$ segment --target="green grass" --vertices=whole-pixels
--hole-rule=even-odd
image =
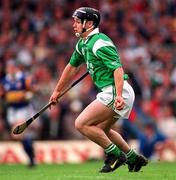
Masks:
[[[30,169],[28,168],[24,165],[0,165],[0,179],[3,180],[176,180],[176,162],[174,163],[159,162],[155,163],[150,163],[139,172],[137,173],[129,173],[127,169],[127,166],[123,166],[118,169],[114,172],[112,173],[104,174],[98,173],[99,168],[102,166],[103,162],[85,162],[87,163],[79,164],[74,164],[52,165],[38,165],[37,167]]]

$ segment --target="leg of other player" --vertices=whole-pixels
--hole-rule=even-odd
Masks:
[[[33,144],[33,138],[31,136],[31,132],[26,131],[25,133],[18,135],[13,135],[13,133],[11,133],[12,139],[16,140],[21,141],[22,145],[23,148],[25,152],[28,157],[29,160],[28,167],[33,167],[35,164],[35,160]],[[33,111],[31,108],[31,106],[27,106],[27,107],[17,109],[11,108],[8,109],[9,121],[12,126],[12,129],[18,125],[16,124],[20,124],[25,121],[24,120],[30,116]]]

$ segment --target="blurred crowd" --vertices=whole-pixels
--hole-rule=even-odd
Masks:
[[[129,119],[117,123],[118,128],[127,139],[137,139],[143,141],[155,143],[167,139],[176,139],[176,37],[176,0],[99,0],[95,1],[87,0],[12,0],[0,0],[0,78],[2,80],[7,75],[6,68],[8,61],[16,61],[20,70],[31,76],[35,84],[31,98],[31,102],[36,112],[48,102],[50,96],[63,69],[68,62],[73,51],[77,40],[72,29],[72,14],[77,7],[84,6],[90,6],[99,9],[102,17],[100,27],[100,31],[109,35],[117,46],[121,59],[122,63],[136,94],[136,100],[133,110]],[[84,107],[96,97],[97,90],[92,83],[89,76],[60,99],[59,103],[50,110],[45,111],[37,121],[41,123],[37,131],[36,139],[42,140],[51,139],[85,139],[74,128],[74,120]],[[6,111],[8,106],[5,100],[5,93],[1,83],[0,88],[0,140],[6,140],[10,139],[9,126],[6,116]],[[79,75],[83,74],[86,70],[85,66],[81,71]],[[159,138],[155,139],[158,134]],[[78,75],[75,80],[79,77]]]

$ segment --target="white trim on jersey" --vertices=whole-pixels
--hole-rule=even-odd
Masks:
[[[78,42],[76,45],[76,51],[81,55],[82,55],[78,48]]]
[[[112,42],[103,40],[104,39],[100,39],[96,41],[92,49],[93,52],[96,57],[97,57],[96,53],[98,49],[102,48],[100,47],[110,46],[115,47],[115,46]]]

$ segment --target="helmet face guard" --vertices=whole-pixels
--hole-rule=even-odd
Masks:
[[[93,21],[94,28],[98,27],[98,26],[100,22],[100,15],[99,11],[93,8],[87,7],[82,7],[77,9],[76,9],[72,16],[72,17],[76,17],[82,21],[80,22],[84,23],[85,20],[89,21]]]

